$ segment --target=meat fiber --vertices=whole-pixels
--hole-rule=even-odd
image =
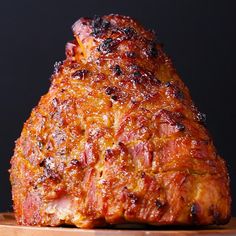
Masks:
[[[153,31],[146,30],[129,16],[109,15],[103,17],[81,18],[72,27],[75,39],[66,45],[66,61],[56,64],[49,92],[43,96],[24,125],[20,138],[17,140],[10,173],[15,215],[18,223],[22,225],[53,226],[68,224],[83,228],[87,228],[132,222],[156,225],[193,225],[224,224],[229,221],[231,200],[229,186],[229,179],[225,163],[218,155],[211,138],[205,126],[205,115],[199,112],[192,101],[188,90],[174,69],[171,61],[157,42]]]

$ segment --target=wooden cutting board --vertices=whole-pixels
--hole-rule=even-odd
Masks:
[[[0,213],[0,236],[76,236],[106,236],[110,235],[119,236],[157,236],[178,235],[176,236],[185,235],[236,235],[236,218],[232,218],[228,225],[222,226],[194,227],[158,227],[138,225],[133,225],[117,226],[112,228],[102,229],[95,229],[87,230],[69,227],[35,227],[17,226],[13,213]]]

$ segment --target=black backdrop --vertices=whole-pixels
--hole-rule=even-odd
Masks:
[[[64,47],[66,42],[72,38],[71,27],[72,23],[80,17],[85,16],[101,15],[111,13],[118,13],[134,17],[147,27],[156,30],[159,40],[164,43],[165,50],[171,56],[180,75],[190,89],[193,99],[200,109],[207,114],[207,125],[214,139],[215,144],[219,152],[227,161],[230,172],[233,196],[236,196],[235,153],[236,148],[235,139],[236,128],[235,130],[236,113],[235,108],[236,79],[235,75],[236,63],[236,1],[178,0],[146,0],[140,1],[116,0],[68,0],[64,1],[54,0],[43,1],[21,0],[9,0],[0,2],[0,126],[0,178],[1,184],[0,211],[11,210],[11,198],[8,169],[16,138],[20,135],[23,123],[28,117],[32,108],[36,105],[39,99],[48,89],[50,76],[53,70],[53,63],[64,58]],[[233,204],[233,214],[236,215],[236,208]]]

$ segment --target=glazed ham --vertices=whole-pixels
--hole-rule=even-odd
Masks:
[[[156,225],[193,225],[224,224],[229,221],[231,200],[229,188],[229,179],[225,163],[218,155],[211,138],[205,126],[205,115],[198,111],[192,101],[188,90],[177,74],[170,60],[157,42],[153,31],[146,30],[139,24],[129,17],[117,15],[110,15],[102,17],[81,18],[73,26],[74,40],[66,44],[66,60],[62,63],[57,63],[49,92],[41,98],[38,106],[34,108],[29,119],[25,123],[20,137],[17,141],[14,154],[12,158],[10,174],[15,215],[18,223],[22,225],[53,226],[68,224],[83,228],[90,228],[112,224],[133,223],[142,223]]]

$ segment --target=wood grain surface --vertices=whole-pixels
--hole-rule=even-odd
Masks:
[[[110,235],[119,236],[151,236],[184,235],[236,235],[236,218],[232,218],[228,225],[221,226],[195,227],[158,227],[142,225],[122,225],[108,228],[85,230],[72,227],[33,227],[21,226],[17,225],[13,213],[0,213],[0,236],[64,236],[100,236],[104,235],[106,236]]]

